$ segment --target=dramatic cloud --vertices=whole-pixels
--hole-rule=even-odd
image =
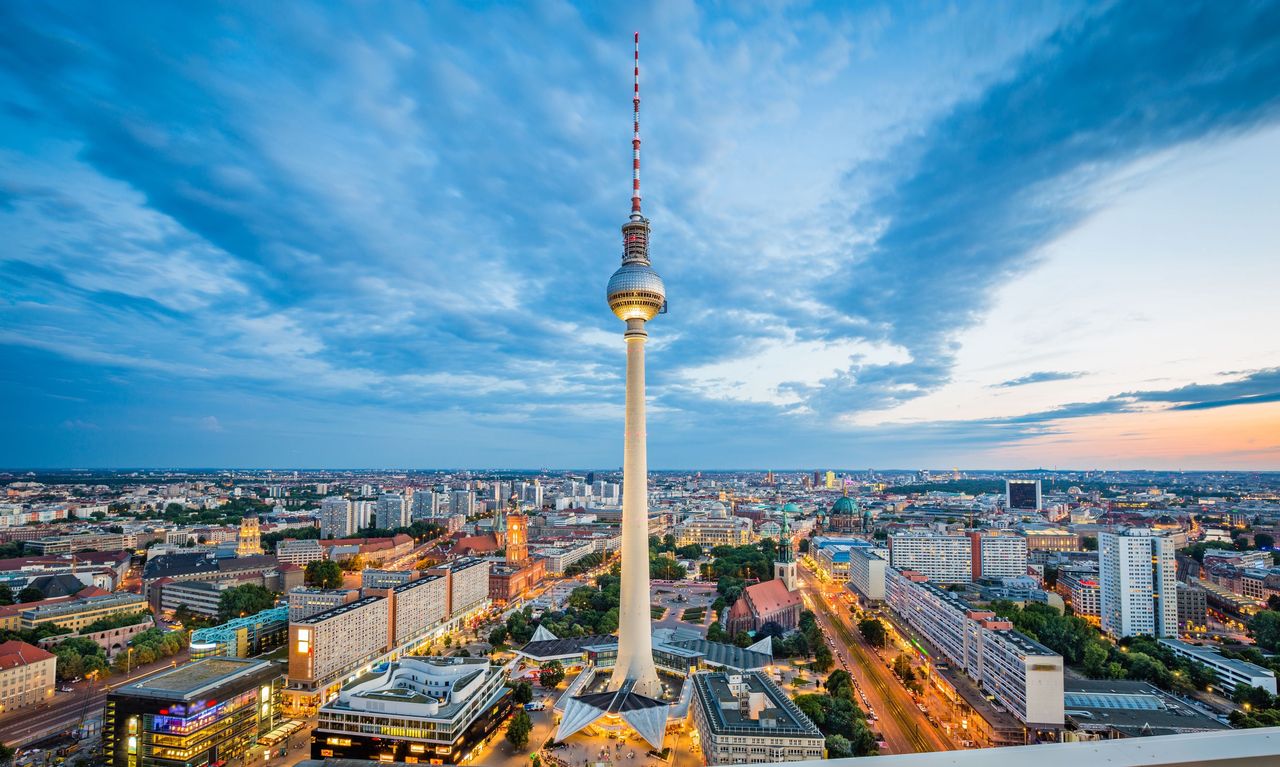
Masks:
[[[1268,401],[1280,387],[1157,392],[1138,379],[1063,400],[1029,402],[1013,417],[967,419],[959,402],[953,421],[859,427],[857,418],[920,400],[953,381],[960,334],[989,314],[996,289],[1035,268],[1046,245],[1088,218],[1090,189],[1109,172],[1145,157],[1275,124],[1280,95],[1280,21],[1275,4],[1121,3],[1095,11],[1073,3],[917,10],[705,7],[669,2],[650,7],[551,4],[529,7],[216,5],[9,4],[0,7],[0,265],[0,415],[13,430],[0,464],[188,464],[608,466],[619,462],[622,396],[620,327],[602,301],[629,198],[630,29],[644,35],[645,212],[654,220],[654,264],[668,282],[672,312],[653,323],[649,375],[654,466],[908,464],[1012,445],[1085,416]],[[1026,385],[1079,377],[1030,360],[975,384],[1006,400],[1055,388]],[[1262,349],[1254,368],[1275,364]]]

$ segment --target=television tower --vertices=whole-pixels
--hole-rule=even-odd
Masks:
[[[627,324],[624,336],[627,346],[621,561],[621,585],[617,658],[608,688],[615,691],[630,683],[631,692],[657,698],[661,689],[652,655],[648,547],[648,507],[645,396],[645,361],[646,323],[666,308],[664,283],[650,265],[648,246],[650,224],[641,211],[640,172],[640,148],[639,33],[635,33],[633,116],[633,174],[630,219],[622,226],[623,246],[622,264],[608,282],[607,299],[612,312]]]

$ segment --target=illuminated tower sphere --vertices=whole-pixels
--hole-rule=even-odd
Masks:
[[[626,370],[622,532],[618,654],[608,689],[616,691],[629,684],[631,692],[650,697],[659,696],[661,689],[652,654],[648,548],[648,510],[644,346],[648,336],[644,324],[665,309],[665,286],[650,264],[648,252],[650,222],[642,215],[640,189],[639,74],[637,33],[635,70],[633,142],[633,178],[630,219],[622,226],[623,246],[622,264],[608,282],[607,297],[610,308],[627,325],[624,333],[627,349]]]

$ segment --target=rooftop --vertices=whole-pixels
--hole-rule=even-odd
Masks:
[[[1064,703],[1067,717],[1083,730],[1113,730],[1128,736],[1163,735],[1194,731],[1226,730],[1230,728],[1208,715],[1199,711],[1145,682],[1125,680],[1071,680],[1065,682]]]
[[[315,624],[342,614],[365,607],[385,598],[381,596],[369,596],[341,605],[292,622],[298,624]]]
[[[114,690],[113,694],[170,699],[177,696],[187,699],[202,697],[203,693],[218,686],[264,672],[280,674],[280,667],[268,661],[225,657],[214,657],[183,665],[152,675],[132,684],[122,686]]]
[[[695,694],[714,732],[751,734],[765,732],[782,736],[823,738],[821,732],[782,691],[763,675],[756,671],[742,674],[702,673],[694,675]],[[747,703],[752,697],[757,701],[755,706]]]

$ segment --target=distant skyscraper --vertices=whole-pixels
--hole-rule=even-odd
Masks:
[[[1031,480],[1011,479],[1006,481],[1006,504],[1008,509],[1039,511],[1042,507],[1041,480]]]
[[[333,538],[344,538],[353,534],[357,528],[354,508],[351,502],[342,496],[329,496],[322,499],[320,512],[321,522],[321,537],[326,539]]]
[[[459,514],[469,517],[474,513],[474,504],[475,500],[474,491],[467,489],[453,490],[450,495],[449,508],[451,514]]]
[[[403,497],[398,494],[386,493],[379,497],[375,511],[377,527],[381,529],[391,529],[409,525],[409,520],[406,505]]]
[[[834,489],[836,486],[836,475],[834,471],[828,470],[825,475],[825,486],[829,489]]]
[[[1120,533],[1103,533],[1099,535],[1100,618],[1103,631],[1115,638],[1140,635],[1176,637],[1178,623],[1176,567],[1173,540],[1147,529],[1133,529]]]

